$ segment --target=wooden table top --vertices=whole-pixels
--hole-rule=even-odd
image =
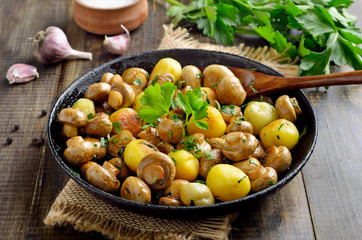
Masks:
[[[46,136],[47,116],[42,116],[42,110],[49,112],[58,95],[74,80],[91,69],[115,58],[102,48],[103,37],[85,32],[75,24],[72,13],[73,1],[37,0],[28,1],[14,0],[10,1],[0,0],[1,9],[0,14],[0,71],[3,77],[0,82],[0,175],[0,239],[101,239],[101,235],[94,233],[80,233],[70,228],[50,228],[45,226],[42,221],[55,198],[68,178],[54,160],[47,144],[32,144],[36,140],[41,142]],[[357,85],[331,87],[328,91],[312,89],[304,90],[313,105],[319,126],[319,134],[314,153],[300,174],[279,192],[247,210],[243,211],[231,227],[230,239],[360,239],[362,235],[361,219],[362,159],[362,87]],[[52,25],[57,26],[65,31],[73,48],[93,52],[93,61],[74,60],[46,66],[36,62],[33,57],[33,46],[29,38],[34,36],[38,31]],[[149,0],[150,5],[149,16],[145,23],[138,29],[132,32],[132,39],[130,47],[125,55],[156,49],[163,35],[162,24],[169,23],[163,5],[157,4],[155,11],[152,7],[153,1]],[[14,63],[28,63],[36,66],[41,76],[35,81],[19,85],[9,85],[5,75],[8,68]],[[357,16],[362,12],[362,1],[356,1],[348,11]],[[12,145],[7,145],[7,137],[13,138]],[[356,25],[362,29],[362,16]],[[19,126],[18,131],[14,130],[15,125]],[[196,33],[195,38],[202,38]]]

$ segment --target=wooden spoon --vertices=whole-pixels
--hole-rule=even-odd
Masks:
[[[235,75],[235,76],[239,78],[247,94],[247,98],[255,97],[262,94],[264,95],[279,91],[287,90],[291,90],[314,87],[336,85],[362,84],[362,70],[358,71],[337,73],[326,75],[307,76],[301,77],[280,77],[268,75],[256,72],[250,70],[233,67],[228,67]]]

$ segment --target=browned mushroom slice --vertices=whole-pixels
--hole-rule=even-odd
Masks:
[[[66,143],[67,147],[64,152],[64,157],[67,162],[72,165],[76,165],[80,166],[89,161],[93,159],[95,154],[95,148],[93,144],[89,141],[85,141],[81,136],[77,136],[69,139]]]
[[[116,176],[119,172],[119,170],[111,164],[109,162],[105,161],[102,167],[98,163],[92,162],[88,163],[85,171],[85,175],[88,182],[104,191],[109,192],[113,192],[118,190],[120,186],[120,183],[116,177]]]
[[[174,163],[171,158],[167,155],[163,153],[159,152],[152,152],[143,157],[138,166],[137,171],[137,176],[144,180],[150,187],[152,189],[157,190],[166,189],[171,183],[174,180],[176,172],[176,168]]]
[[[112,129],[112,123],[109,119],[109,115],[105,113],[101,112],[102,113],[98,113],[93,117],[95,118],[90,119],[84,129],[85,134],[92,135],[98,137],[104,137],[111,133]]]
[[[284,146],[272,146],[265,151],[265,155],[263,157],[261,161],[262,161],[263,166],[267,167],[271,167],[275,169],[278,174],[282,173],[288,169],[291,163],[292,159],[292,157],[290,151]]]
[[[229,159],[233,161],[240,161],[249,158],[255,151],[257,147],[258,143],[258,141],[254,135],[248,133],[238,132],[234,132],[227,134],[225,137],[225,142],[223,145],[222,151],[225,156]]]
[[[130,200],[142,203],[149,203],[151,200],[151,191],[147,184],[141,179],[138,177],[131,176],[126,178],[121,187],[120,193],[121,197]]]

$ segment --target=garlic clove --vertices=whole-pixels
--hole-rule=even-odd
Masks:
[[[34,52],[34,56],[37,61],[43,64],[48,64],[55,63],[67,58],[78,58],[92,60],[92,53],[79,51],[72,49],[64,32],[59,28],[54,26],[50,26],[44,31],[38,32],[33,42],[37,44],[37,47]]]
[[[122,25],[120,26],[124,29],[125,33],[124,33],[110,37],[105,36],[105,38],[103,44],[103,45],[107,51],[111,53],[116,55],[120,55],[124,53],[128,48],[130,43],[130,34],[127,28]]]
[[[34,79],[39,77],[39,73],[37,71],[36,67],[26,64],[19,63],[11,66],[8,70],[6,76],[9,82],[9,84],[18,83],[23,83],[28,82]]]

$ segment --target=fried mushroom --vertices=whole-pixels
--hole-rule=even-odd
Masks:
[[[240,161],[248,158],[255,152],[258,142],[255,136],[251,134],[247,133],[239,132],[231,132],[225,136],[225,142],[223,145],[222,151],[225,156],[229,159],[233,161]]]

